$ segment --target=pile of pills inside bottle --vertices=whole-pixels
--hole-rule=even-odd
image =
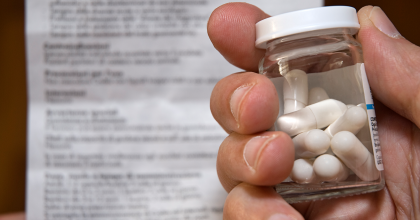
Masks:
[[[312,88],[308,93],[308,81],[307,74],[301,70],[296,69],[285,73],[283,83],[284,114],[277,119],[275,127],[293,137],[293,141],[295,149],[295,160],[292,172],[290,177],[295,183],[305,184],[323,182],[338,182],[346,180],[351,172],[355,173],[362,181],[371,181],[379,178],[379,172],[376,167],[373,155],[359,140],[356,135],[368,122],[367,113],[364,107],[366,103],[361,103],[357,105],[346,104],[338,100],[330,99],[327,93],[323,88],[318,87]]]

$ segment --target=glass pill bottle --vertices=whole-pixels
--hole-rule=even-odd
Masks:
[[[354,37],[360,27],[355,9],[347,6],[330,6],[303,10],[282,14],[262,20],[256,24],[256,48],[266,49],[266,53],[259,65],[259,73],[269,78],[275,86],[279,97],[280,109],[277,120],[270,130],[283,131],[292,137],[295,149],[295,161],[289,178],[275,186],[276,190],[287,202],[292,203],[353,195],[377,191],[383,188],[385,184],[381,152],[379,143],[374,106],[365,70],[361,45]]]

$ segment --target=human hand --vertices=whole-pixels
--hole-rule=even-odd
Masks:
[[[358,34],[358,39],[363,46],[366,71],[373,95],[376,99],[375,106],[381,143],[386,183],[385,188],[378,192],[355,196],[289,205],[274,191],[272,186],[283,181],[290,173],[294,159],[294,149],[290,137],[282,132],[267,132],[274,122],[278,113],[278,100],[276,91],[269,79],[262,75],[256,74],[259,60],[264,56],[265,51],[255,48],[255,23],[270,16],[254,6],[243,3],[229,3],[216,9],[210,17],[208,25],[208,34],[216,49],[231,63],[249,72],[233,74],[223,79],[215,86],[211,98],[211,111],[218,122],[229,135],[220,147],[217,164],[219,178],[224,188],[229,192],[224,209],[224,219],[304,219],[362,219],[420,219],[420,129],[420,48],[412,44],[401,36],[380,8],[369,6],[362,8],[358,13],[361,28]]]
[[[14,213],[12,214],[0,215],[0,220],[25,220],[25,214],[23,213]]]

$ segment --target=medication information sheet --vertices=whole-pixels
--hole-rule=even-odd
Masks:
[[[216,82],[229,74],[240,70],[232,66],[215,50],[207,36],[206,25],[212,10],[228,1],[219,0],[26,0],[26,32],[29,94],[28,133],[27,220],[78,220],[91,219],[112,220],[221,219],[226,193],[219,183],[215,167],[218,147],[227,135],[214,120],[209,109],[209,96]],[[272,15],[300,9],[321,6],[323,2],[319,0],[274,1],[251,0],[246,2],[256,5]]]

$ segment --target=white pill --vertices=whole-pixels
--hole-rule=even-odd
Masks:
[[[348,103],[347,108],[355,107],[355,105],[349,104]]]
[[[296,135],[310,130],[319,128],[323,128],[329,125],[341,116],[347,109],[346,105],[339,101],[332,99],[328,99],[323,101],[310,105],[300,110],[287,114],[283,115],[278,118],[276,122],[276,126],[279,130],[284,132],[291,136],[295,136]]]
[[[323,88],[319,87],[313,87],[309,92],[308,104],[310,105],[324,100],[329,99],[329,97],[325,90]]]
[[[328,149],[330,145],[330,139],[327,134],[323,131],[318,129],[314,129],[300,134],[293,138],[293,141],[295,149],[295,158],[312,158],[322,154],[326,152]]]
[[[299,160],[295,160],[292,171],[290,175],[290,178],[297,183],[302,184],[307,184],[313,182],[316,178],[316,176],[313,169],[313,161],[306,159],[297,159]]]
[[[342,131],[333,136],[331,142],[331,146],[332,150],[346,165],[349,168],[361,179],[365,181],[372,181],[378,179],[380,174],[375,165],[375,162],[373,156],[366,148],[357,138],[353,133],[346,131]]]
[[[283,87],[284,109],[284,114],[285,114],[299,110],[307,106],[308,104],[308,79],[307,74],[303,71],[298,69],[294,69],[285,74],[285,79],[283,82]]]
[[[325,129],[326,134],[331,138],[337,133],[341,131],[348,131],[354,133],[352,134],[357,134],[360,130],[366,124],[367,120],[367,114],[365,110],[361,107],[355,106],[350,108],[341,116],[329,126]]]
[[[356,135],[356,136],[364,146],[368,149],[370,153],[373,153],[373,149],[371,137],[371,131],[369,125],[369,120],[367,120],[366,123],[360,130]],[[367,108],[365,103],[361,103],[356,106],[358,106],[364,108],[367,112]]]
[[[316,158],[313,164],[313,168],[317,178],[319,181],[332,182],[339,182],[344,180],[348,178],[349,172],[348,168],[337,158],[335,156],[327,154],[325,154]]]

